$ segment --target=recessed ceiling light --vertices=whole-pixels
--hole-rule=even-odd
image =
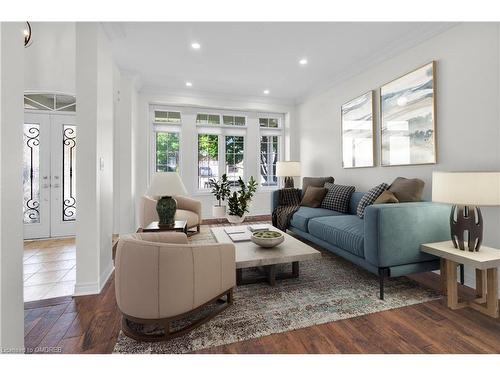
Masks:
[[[187,82],[184,84],[188,87],[192,87],[192,83],[191,82]]]
[[[192,48],[197,50],[201,48],[201,45],[197,42],[193,42],[191,45]]]
[[[303,58],[299,60],[299,64],[302,65],[306,65],[308,62],[309,61],[305,58]]]
[[[267,89],[266,89],[262,92],[266,95],[267,95],[271,92]]]

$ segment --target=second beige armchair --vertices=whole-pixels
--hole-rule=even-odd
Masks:
[[[175,196],[177,203],[177,209],[175,217],[176,220],[186,220],[188,229],[195,228],[199,232],[202,219],[201,209],[202,210],[201,202],[197,200],[183,196]],[[154,221],[158,221],[158,215],[156,209],[157,200],[148,196],[143,196],[140,198],[139,211],[139,223],[141,228],[145,228],[149,224]]]

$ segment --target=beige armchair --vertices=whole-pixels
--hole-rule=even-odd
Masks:
[[[117,250],[115,268],[115,288],[117,304],[122,314],[122,330],[128,336],[134,339],[144,341],[161,341],[182,335],[210,319],[232,304],[233,299],[232,295],[235,284],[235,249],[233,244],[221,244],[189,245],[185,233],[165,232],[137,233],[120,237]],[[163,332],[150,334],[135,329],[136,324],[143,325],[158,325],[163,327]],[[196,319],[183,327],[172,330],[172,322],[194,315]],[[220,304],[214,309],[208,309],[209,313],[202,314],[206,304]]]
[[[195,227],[197,232],[199,232],[202,220],[201,205],[200,201],[190,198],[181,196],[174,197],[177,202],[177,209],[175,217],[176,220],[186,220],[188,229]],[[156,208],[157,200],[151,197],[145,196],[140,197],[139,210],[139,222],[141,228],[143,228],[150,224],[151,222],[159,220]]]

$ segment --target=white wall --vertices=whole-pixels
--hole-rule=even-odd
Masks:
[[[78,98],[77,121],[79,134],[78,155],[76,169],[77,190],[80,209],[77,224],[76,252],[77,258],[77,270],[75,290],[76,295],[99,293],[113,269],[111,256],[113,221],[113,63],[108,40],[98,23],[79,23],[76,27],[76,39],[77,43],[76,54],[76,93]]]
[[[135,78],[115,68],[114,73],[114,103],[115,109],[114,134],[114,233],[121,234],[134,232],[137,228],[135,226],[134,181],[134,175],[135,171],[133,159],[133,142],[135,122],[136,120],[137,93],[135,85]]]
[[[285,157],[294,158],[298,157],[294,153],[298,148],[291,148],[290,145],[299,144],[292,130],[294,126],[292,121],[295,108],[289,103],[270,101],[257,101],[253,99],[221,96],[207,94],[202,96],[185,96],[169,93],[164,94],[140,92],[138,103],[138,118],[135,132],[136,162],[135,190],[136,204],[141,195],[145,193],[149,182],[150,142],[151,125],[149,117],[149,104],[162,104],[174,106],[179,105],[186,106],[238,110],[245,112],[267,112],[284,113],[286,125],[284,136],[285,140]],[[211,207],[215,201],[210,193],[201,194],[196,192],[194,186],[190,185],[187,181],[196,181],[197,171],[196,167],[197,163],[195,156],[183,158],[182,163],[182,172],[189,194],[202,201],[203,213],[203,218],[212,218]],[[270,191],[258,191],[253,200],[250,215],[270,214]],[[258,150],[258,145],[247,144],[247,149],[250,154],[247,155],[246,167],[249,172],[248,176],[253,175],[257,177],[258,168],[257,161],[257,155],[251,156],[252,151]],[[181,147],[196,147],[196,128],[182,132]],[[253,131],[257,127],[252,128],[249,123],[248,132]],[[190,154],[197,155],[196,152]],[[195,116],[194,112],[190,115]]]
[[[500,146],[499,81],[500,73],[499,50],[499,31],[497,23],[461,24],[322,93],[311,97],[298,106],[300,135],[300,152],[304,176],[333,175],[339,184],[354,184],[358,191],[364,191],[382,182],[389,183],[398,176],[422,178],[426,183],[424,198],[431,199],[431,175],[433,170],[453,171],[500,170]],[[343,103],[371,89],[376,89],[385,83],[432,60],[437,60],[437,164],[428,166],[384,167],[353,169],[343,169],[341,155],[340,108]],[[485,221],[484,244],[500,248],[500,208],[485,208],[483,212]],[[380,161],[378,109],[376,115],[376,159]],[[468,273],[469,283],[473,283],[473,275]]]
[[[38,91],[59,92],[75,94],[75,23],[71,22],[31,22],[32,30],[32,44],[24,50],[26,62],[24,70],[25,74],[25,89],[31,91]]]
[[[22,204],[22,154],[23,128],[24,57],[23,28],[23,23],[5,23],[0,23],[0,200],[0,349],[7,351],[23,353],[24,341],[23,269],[23,221]]]

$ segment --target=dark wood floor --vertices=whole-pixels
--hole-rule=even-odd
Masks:
[[[500,353],[500,319],[492,319],[469,308],[453,311],[445,307],[442,301],[438,300],[396,309],[273,335],[200,351],[200,353]],[[114,292],[114,281],[112,277],[100,295],[79,297],[65,297],[25,304],[25,345],[28,352],[46,351],[45,348],[66,353],[112,353],[120,327],[120,315],[117,309]],[[438,288],[438,275],[427,273],[413,278],[426,285]],[[471,289],[463,287],[461,292],[471,295]]]

